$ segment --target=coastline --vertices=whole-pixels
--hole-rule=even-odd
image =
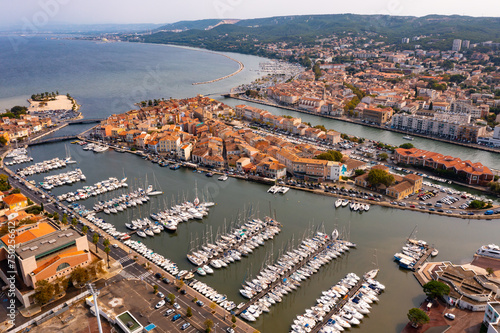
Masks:
[[[207,81],[197,82],[191,84],[193,85],[197,85],[213,83],[219,81],[226,79],[235,75],[241,72],[245,68],[244,64],[240,61],[220,52],[199,48],[192,47],[172,44],[149,43],[142,42],[137,42],[138,44],[161,45],[183,49],[212,54],[219,55],[227,58],[237,63],[240,67],[234,72],[219,78]]]

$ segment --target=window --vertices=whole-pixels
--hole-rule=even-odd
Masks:
[[[65,262],[65,263],[60,264],[57,268],[56,271],[59,271],[68,267],[70,267],[70,265],[69,264]]]

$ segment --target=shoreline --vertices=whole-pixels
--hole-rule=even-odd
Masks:
[[[207,81],[197,82],[192,83],[192,85],[197,85],[213,83],[219,81],[226,79],[235,75],[241,72],[245,68],[244,64],[240,61],[233,58],[221,52],[213,51],[206,49],[179,45],[171,44],[152,43],[140,42],[136,42],[139,44],[157,45],[161,45],[178,48],[182,49],[195,51],[218,55],[225,57],[237,63],[239,66],[238,70],[222,77]],[[241,53],[236,53],[239,54]]]
[[[370,127],[382,130],[389,131],[402,134],[406,134],[408,132],[397,129],[390,128],[386,128],[381,126],[358,122],[347,118],[334,116],[311,112],[291,107],[289,107],[269,102],[239,97],[237,94],[230,94],[222,95],[227,98],[231,98],[249,102],[268,106],[311,115],[319,117],[331,119],[345,122],[357,125]],[[500,150],[484,146],[464,143],[445,139],[427,136],[421,134],[415,133],[411,133],[412,136],[420,137],[425,139],[432,140],[458,145],[469,148],[482,150],[487,152],[500,154]],[[494,170],[500,175],[500,170],[490,168]]]
[[[368,200],[360,198],[356,198],[355,202],[361,202],[393,209],[409,210],[421,213],[425,213],[455,218],[459,218],[463,220],[467,219],[482,220],[499,220],[500,218],[498,215],[477,215],[483,213],[487,210],[497,208],[496,206],[487,209],[479,210],[469,210],[475,213],[474,215],[466,215],[443,213],[435,211],[422,210],[417,208],[412,208],[408,206],[391,205],[390,202]],[[327,196],[337,198],[353,200],[350,196],[335,194],[328,192],[322,191],[324,190],[303,188],[289,185],[284,185],[292,189],[311,193],[313,194]],[[260,180],[254,177],[231,175],[227,174],[228,177],[267,185],[273,185],[264,181],[264,179]],[[226,173],[216,170],[211,170],[201,167],[197,167],[196,170],[200,170],[204,172],[211,172],[215,175],[222,175]],[[134,151],[126,150],[124,152],[140,156],[144,156],[143,151],[139,150]],[[98,143],[97,141],[83,137],[80,133],[77,139],[84,141]],[[183,168],[192,169],[190,166],[183,165],[183,162],[175,162],[180,164]],[[115,150],[116,146],[105,144],[114,150]],[[335,209],[334,202],[332,202],[332,208]]]

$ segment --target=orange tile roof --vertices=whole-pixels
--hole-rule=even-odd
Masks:
[[[27,230],[16,235],[14,239],[16,245],[21,244],[34,239],[48,234],[57,231],[49,223],[45,222],[38,223],[38,227]],[[8,244],[9,240],[9,234],[8,234],[0,238],[4,244]]]
[[[15,193],[3,198],[3,200],[6,204],[10,205],[25,201],[28,199],[22,194],[20,193]]]
[[[49,260],[39,267],[36,268],[33,272],[33,274],[37,274],[48,267],[56,262],[61,259],[64,258],[71,256],[73,256],[83,254],[86,252],[84,251],[74,251],[76,252],[72,252],[58,255],[53,258]]]

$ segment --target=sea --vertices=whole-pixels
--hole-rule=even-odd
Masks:
[[[66,147],[77,164],[45,174],[28,177],[38,183],[46,176],[80,168],[87,177],[86,181],[56,188],[52,191],[56,196],[111,177],[128,178],[129,188],[80,202],[90,209],[96,200],[107,200],[133,189],[146,186],[146,181],[164,192],[145,205],[113,215],[98,214],[119,230],[126,231],[124,224],[132,219],[141,218],[184,200],[193,200],[196,192],[201,199],[215,202],[208,216],[201,220],[182,223],[175,233],[163,233],[152,238],[140,239],[153,250],[178,263],[182,269],[194,268],[185,257],[189,250],[207,239],[214,238],[250,218],[272,216],[283,225],[281,233],[241,261],[216,271],[214,275],[199,278],[238,303],[246,300],[238,292],[245,280],[251,279],[267,264],[273,262],[285,248],[295,246],[318,229],[330,233],[336,228],[358,246],[323,267],[296,291],[284,297],[280,304],[272,306],[270,313],[263,315],[252,325],[261,332],[288,332],[295,317],[313,305],[322,292],[335,284],[350,271],[360,275],[376,266],[381,269],[377,279],[386,286],[386,290],[359,326],[351,328],[353,332],[399,333],[407,322],[408,309],[419,305],[425,298],[421,287],[411,272],[399,269],[393,258],[411,232],[416,228],[416,238],[424,240],[440,249],[435,261],[450,261],[458,264],[470,262],[474,253],[481,245],[498,242],[498,220],[470,220],[445,217],[372,205],[368,212],[360,213],[334,207],[335,198],[293,190],[284,195],[267,193],[268,186],[231,178],[224,182],[187,169],[171,170],[146,161],[136,155],[109,150],[99,154],[84,150],[79,145],[61,142],[28,148],[35,162],[66,156]],[[71,94],[82,106],[81,110],[85,118],[102,118],[134,108],[134,103],[149,99],[190,97],[198,94],[209,95],[217,99],[231,88],[258,78],[259,63],[267,60],[259,57],[226,53],[245,64],[245,69],[233,77],[207,85],[191,85],[195,82],[206,81],[230,74],[239,68],[235,62],[218,54],[192,49],[160,45],[129,43],[106,43],[66,39],[62,36],[0,37],[0,109],[26,104],[26,100],[32,93],[57,91]],[[393,144],[402,143],[402,135],[273,108],[259,106],[276,114],[288,114],[350,134],[384,141]],[[481,162],[493,167],[499,163],[497,154],[416,138],[413,143],[419,147]],[[79,133],[90,125],[71,125],[56,135]],[[229,105],[241,104],[238,100],[222,99]]]

